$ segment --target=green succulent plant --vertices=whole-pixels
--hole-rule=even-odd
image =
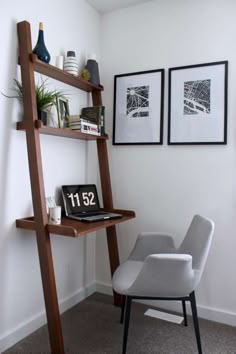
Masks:
[[[55,90],[49,90],[46,85],[47,78],[39,84],[35,85],[35,93],[36,97],[37,109],[39,111],[43,111],[57,104],[57,99],[60,98],[65,98],[65,94],[63,92]],[[15,96],[10,96],[3,94],[5,97],[10,98],[16,98],[20,100],[21,101],[23,101],[23,90],[22,83],[16,79],[14,79],[14,87],[11,89],[15,92]]]

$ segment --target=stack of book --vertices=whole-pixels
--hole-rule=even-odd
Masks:
[[[81,119],[84,119],[88,121],[93,124],[97,125],[100,135],[105,135],[105,107],[103,106],[91,106],[93,107],[88,107],[82,108],[81,113]]]
[[[75,131],[80,131],[83,133],[87,133],[95,135],[101,135],[98,128],[98,125],[88,120],[83,118],[79,115],[70,115],[69,120],[69,128]]]
[[[71,115],[69,118],[69,128],[73,130],[80,131],[84,133],[87,133],[97,135],[105,135],[105,107],[103,106],[91,106],[93,107],[88,107],[82,108],[81,113],[81,115]]]

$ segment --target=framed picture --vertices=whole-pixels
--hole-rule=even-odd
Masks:
[[[171,68],[169,70],[169,101],[168,124],[168,144],[227,144],[227,91],[228,61],[217,62],[195,65]]]
[[[68,126],[69,116],[69,107],[68,100],[65,98],[60,97],[60,98],[57,99],[57,105],[58,123],[58,127],[60,128],[64,128]]]
[[[163,144],[163,114],[164,92],[164,69],[160,69],[158,70],[154,70],[118,75],[114,76],[114,109],[113,132],[113,145],[151,144]]]

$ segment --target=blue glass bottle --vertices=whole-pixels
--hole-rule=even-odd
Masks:
[[[47,63],[51,62],[50,61],[50,55],[45,45],[44,38],[43,24],[41,21],[39,24],[39,29],[38,40],[34,49],[33,48],[33,53],[37,55],[38,59]]]

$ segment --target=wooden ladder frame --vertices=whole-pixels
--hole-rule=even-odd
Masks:
[[[38,119],[35,93],[34,64],[32,60],[32,49],[30,25],[28,22],[24,21],[17,24],[19,43],[19,49],[21,70],[23,91],[24,125],[26,136],[31,187],[32,198],[34,213],[36,235],[39,259],[48,326],[52,354],[64,354],[64,348],[60,317],[53,262],[50,237],[47,227],[48,219],[45,202],[45,194],[41,152],[39,130],[36,123]],[[106,140],[101,140],[97,139],[97,147],[102,190],[103,202],[105,208],[113,208],[112,194],[109,167]],[[119,263],[116,229],[114,225],[106,228],[106,229],[111,274],[113,274]],[[93,105],[102,105],[101,91],[95,90],[92,93]],[[121,296],[114,292],[114,305],[121,305]]]

